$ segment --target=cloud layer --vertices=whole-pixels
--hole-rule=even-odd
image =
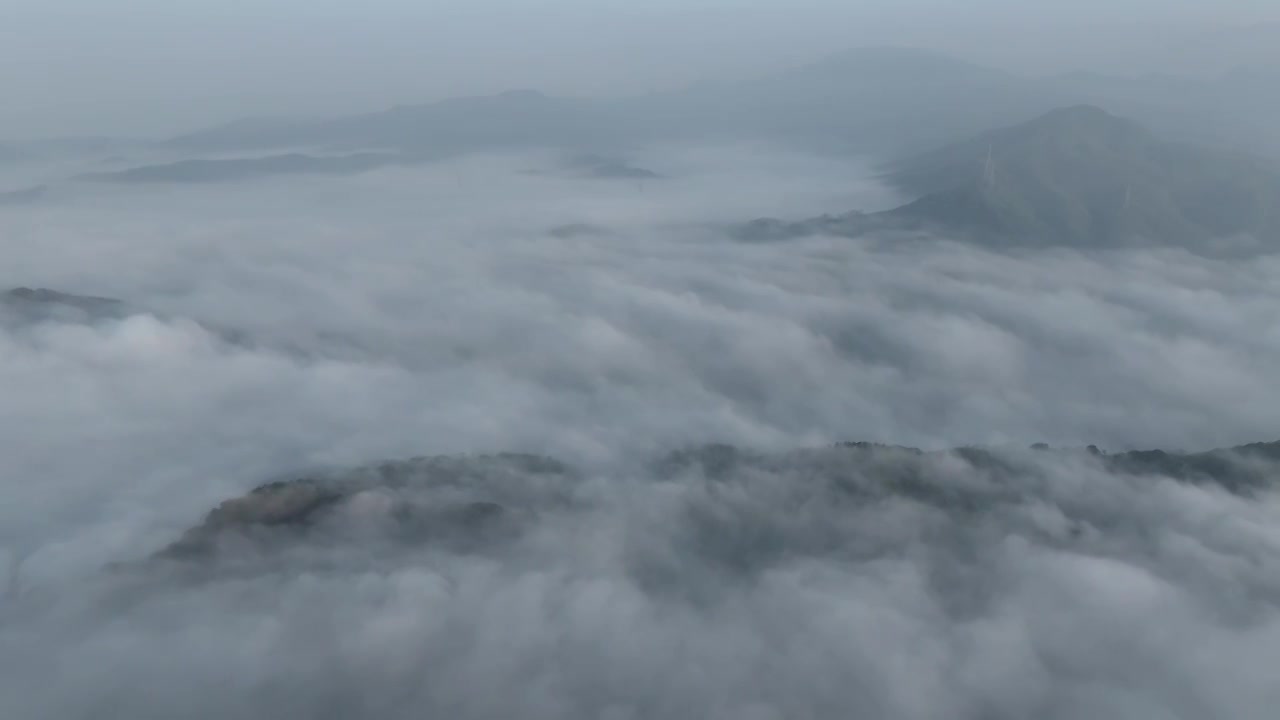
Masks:
[[[649,461],[669,451],[710,441],[769,451],[858,439],[936,448],[975,443],[1210,448],[1279,436],[1280,257],[1207,259],[1176,251],[990,253],[955,243],[816,238],[783,244],[735,244],[719,228],[742,219],[888,207],[898,200],[860,168],[757,147],[648,149],[630,160],[665,177],[655,181],[582,179],[542,154],[484,157],[343,178],[285,178],[221,187],[72,188],[36,205],[5,208],[0,286],[39,286],[122,299],[149,311],[93,323],[11,323],[0,328],[1,545],[9,580],[0,626],[0,715],[80,718],[107,711],[134,717],[703,717],[1266,717],[1277,700],[1268,675],[1280,658],[1274,498],[1108,475],[1095,465],[1043,461],[1013,489],[1018,501],[970,515],[889,493],[856,504],[833,501],[840,458],[818,470],[806,459],[745,469],[723,484],[693,472],[657,481]],[[582,469],[566,492],[577,509],[540,514],[518,549],[473,553],[431,548],[379,562],[357,542],[332,556],[328,567],[119,588],[101,568],[142,558],[171,542],[220,502],[280,474],[426,454],[497,451],[548,453]],[[746,572],[702,551],[727,537],[770,558]],[[984,489],[993,480],[964,463],[930,470],[946,482]]]

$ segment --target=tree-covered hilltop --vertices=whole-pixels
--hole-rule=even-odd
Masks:
[[[782,452],[761,452],[729,445],[699,445],[657,457],[647,467],[648,482],[709,483],[714,492],[686,510],[685,530],[698,540],[690,549],[719,567],[743,568],[768,562],[787,552],[824,552],[833,547],[827,531],[842,524],[839,517],[885,501],[920,504],[967,524],[974,517],[1038,501],[1059,474],[1106,478],[1109,483],[1131,483],[1137,488],[1173,482],[1213,488],[1247,498],[1274,488],[1280,441],[1198,452],[1152,450],[1108,453],[1095,447],[1055,449],[1039,444],[1029,449],[969,447],[935,451],[870,443],[851,442]],[[474,553],[510,543],[543,522],[564,522],[566,514],[590,510],[579,491],[591,474],[550,457],[516,453],[432,456],[311,472],[268,482],[244,495],[224,501],[153,559],[223,563],[252,550],[267,557],[304,543],[326,548],[356,539],[409,545],[440,544]],[[333,532],[333,526],[354,518],[377,524],[379,533],[354,537]],[[734,498],[753,495],[770,486],[770,502],[740,516]],[[818,526],[791,522],[787,509],[809,508]],[[1079,508],[1081,524],[1097,524],[1089,510]]]

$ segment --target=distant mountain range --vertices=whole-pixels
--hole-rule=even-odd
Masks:
[[[1056,110],[1025,123],[993,131],[891,164],[885,178],[919,199],[890,211],[867,214],[857,212],[793,222],[769,219],[757,220],[742,230],[743,238],[761,240],[816,234],[855,236],[887,231],[922,231],[964,235],[988,244],[1098,246],[1149,243],[1202,248],[1214,240],[1247,237],[1270,244],[1280,239],[1280,170],[1250,157],[1161,140],[1139,125],[1091,106],[1075,106]]]
[[[446,100],[336,118],[244,120],[153,143],[90,138],[0,146],[0,164],[70,156],[112,158],[112,171],[93,174],[90,179],[115,182],[211,182],[289,173],[343,173],[403,162],[426,162],[463,153],[539,148],[610,158],[644,143],[762,140],[833,154],[844,153],[880,159],[898,157],[1013,123],[1057,107],[1091,103],[1128,117],[1173,140],[1280,157],[1280,69],[1267,66],[1242,67],[1206,79],[1152,74],[1128,77],[1082,72],[1036,78],[982,66],[935,52],[898,48],[859,48],[809,64],[744,81],[704,84],[680,90],[619,99],[576,99],[552,97],[530,90]],[[626,168],[597,165],[598,174],[641,179]],[[11,205],[27,198],[6,198]]]
[[[342,118],[305,121],[243,121],[174,138],[164,145],[173,151],[238,151],[288,147],[373,148],[429,155],[518,146],[560,147],[608,150],[619,144],[649,141],[739,137],[774,138],[829,150],[835,148],[859,152],[926,145],[1051,107],[1056,97],[1033,80],[926,51],[892,48],[864,48],[833,56],[819,62],[743,82],[700,85],[682,90],[614,100],[561,99],[526,90],[492,96],[453,99]]]
[[[993,69],[931,51],[888,47],[853,49],[813,63],[745,81],[699,85],[681,90],[615,100],[556,99],[527,89],[486,97],[459,98],[340,118],[305,121],[247,120],[174,138],[163,146],[182,152],[311,147],[397,150],[423,155],[527,145],[588,148],[636,141],[734,136],[764,137],[859,153],[895,154],[933,145],[1069,104],[1098,104],[1145,123],[1164,134],[1200,142],[1265,148],[1280,153],[1280,98],[1274,98],[1280,71],[1269,67],[1243,68],[1209,79],[1153,75],[1126,77],[1085,72],[1038,78]]]

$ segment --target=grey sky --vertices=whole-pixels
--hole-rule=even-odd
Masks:
[[[1145,70],[1189,45],[1203,45],[1191,64],[1204,65],[1224,43],[1211,34],[1254,24],[1280,18],[1273,0],[1090,0],[1052,3],[1015,0],[879,0],[855,3],[832,0],[663,0],[641,3],[630,0],[488,0],[458,1],[367,0],[359,3],[327,0],[0,0],[0,85],[6,93],[0,138],[75,134],[165,134],[244,115],[335,113],[461,94],[488,93],[521,86],[574,94],[626,93],[676,86],[696,80],[747,74],[862,44],[911,44],[941,47],[988,62],[1040,70],[1079,65]]]

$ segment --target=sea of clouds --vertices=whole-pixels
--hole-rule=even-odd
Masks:
[[[818,237],[778,243],[736,243],[724,229],[745,219],[891,207],[900,199],[864,165],[757,146],[649,148],[630,160],[665,177],[641,181],[576,177],[551,153],[481,156],[347,177],[281,177],[231,184],[114,187],[71,182],[34,204],[0,208],[0,287],[30,286],[125,300],[131,311],[94,322],[5,322],[0,330],[0,716],[7,718],[500,718],[1271,718],[1280,703],[1280,507],[1275,496],[1108,475],[1100,465],[1041,458],[1009,502],[970,512],[888,494],[841,502],[831,484],[865,471],[782,461],[716,480],[693,471],[656,480],[652,460],[679,448],[720,442],[769,454],[854,439],[922,447],[1055,445],[1198,450],[1280,438],[1280,255],[1210,259],[1174,249],[990,251],[941,238],[918,242]],[[506,451],[548,454],[574,466],[573,511],[541,512],[515,545],[484,552],[397,548],[390,561],[349,541],[321,571],[305,565],[119,588],[103,568],[146,558],[198,523],[208,510],[274,477],[411,456]],[[983,470],[942,460],[933,475],[968,488],[991,485]],[[726,541],[747,559],[730,563],[702,549]]]

